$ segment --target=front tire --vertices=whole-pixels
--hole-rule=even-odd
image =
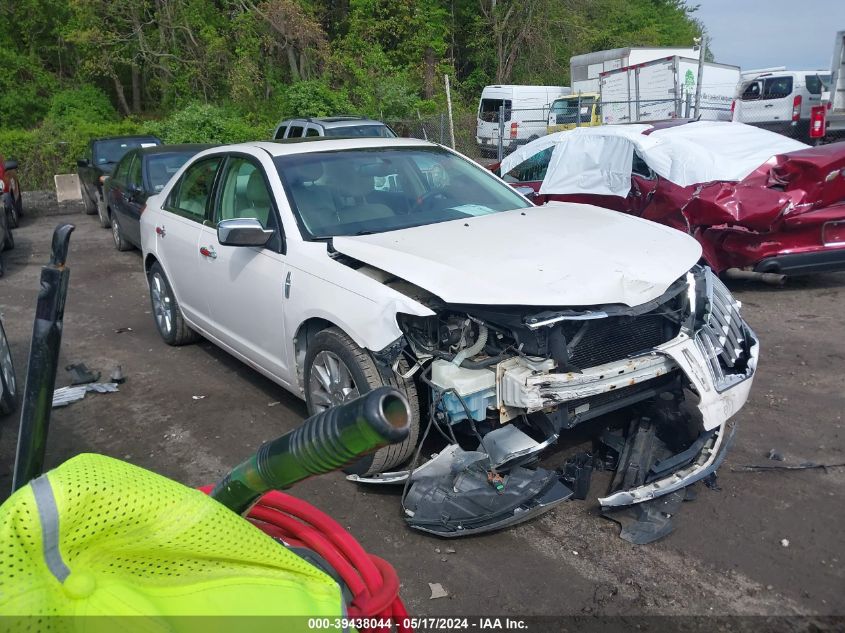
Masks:
[[[10,348],[2,323],[0,323],[0,415],[7,415],[13,412],[17,406],[17,383]]]
[[[82,196],[86,214],[91,215],[97,213],[97,206],[95,202],[91,197],[87,191],[83,188],[82,192]]]
[[[305,359],[304,375],[306,403],[310,416],[364,394],[375,388],[385,385],[395,387],[407,397],[411,409],[410,436],[400,443],[384,447],[345,468],[344,472],[351,474],[370,475],[386,471],[401,464],[410,458],[415,448],[419,431],[419,402],[415,385],[412,380],[406,380],[390,370],[390,375],[386,377],[380,372],[373,358],[369,352],[360,348],[347,334],[338,328],[332,327],[318,333],[308,346]],[[400,360],[399,371],[407,371],[407,364]]]
[[[186,324],[171,286],[160,264],[156,262],[152,266],[148,274],[148,279],[154,320],[160,335],[167,344],[173,346],[179,346],[196,342],[200,336]]]

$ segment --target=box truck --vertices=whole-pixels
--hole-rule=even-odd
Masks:
[[[601,118],[603,124],[644,122],[677,118],[689,118],[694,115],[695,99],[699,60],[675,55],[662,59],[643,63],[600,73]],[[700,119],[731,121],[731,106],[740,76],[740,67],[704,61],[700,101]]]
[[[601,73],[619,69],[673,56],[697,60],[699,56],[699,48],[631,47],[627,47],[593,52],[570,57],[570,69],[571,85],[573,94],[582,93],[598,93]]]

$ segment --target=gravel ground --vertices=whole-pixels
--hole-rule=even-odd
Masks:
[[[845,615],[845,504],[843,500],[845,469],[752,473],[734,471],[738,465],[766,463],[770,448],[782,453],[787,463],[844,463],[842,414],[845,409],[845,340],[841,318],[845,299],[845,273],[794,280],[781,289],[753,284],[732,284],[762,342],[761,363],[749,403],[737,416],[739,427],[734,447],[718,475],[719,490],[699,487],[697,500],[683,505],[673,534],[649,546],[634,546],[618,538],[618,526],[598,516],[596,497],[603,493],[608,478],[596,473],[588,500],[569,502],[535,521],[499,533],[447,542],[412,532],[403,524],[396,492],[356,487],[335,473],[298,485],[294,492],[337,517],[369,549],[396,565],[411,614],[679,615]],[[7,254],[8,274],[0,282],[0,304],[21,380],[24,373],[41,265],[47,261],[52,227],[59,221],[76,222],[69,260],[71,277],[60,366],[81,361],[105,373],[120,363],[129,379],[117,394],[94,394],[53,414],[48,453],[49,467],[83,450],[119,457],[191,485],[211,482],[265,441],[299,424],[306,412],[302,402],[207,342],[176,349],[163,344],[153,326],[139,252],[117,253],[107,232],[75,205],[56,205],[48,194],[28,194],[28,214],[15,234],[17,247]],[[0,421],[0,490],[8,490],[16,433],[14,417]],[[428,583],[442,583],[449,597],[431,601]],[[60,371],[57,387],[69,383],[68,375]]]

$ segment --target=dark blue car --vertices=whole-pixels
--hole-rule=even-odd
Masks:
[[[161,191],[170,179],[182,166],[185,162],[197,153],[212,146],[197,144],[163,145],[152,147],[137,148],[130,151],[121,159],[105,183],[105,198],[108,220],[111,226],[115,247],[121,251],[141,247],[140,228],[140,216],[148,198]]]

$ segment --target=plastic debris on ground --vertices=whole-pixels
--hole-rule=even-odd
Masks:
[[[53,393],[52,408],[58,408],[66,406],[71,403],[83,399],[88,392],[105,393],[119,392],[117,383],[90,383],[80,385],[73,385],[56,389]]]
[[[84,363],[74,363],[66,366],[65,368],[71,375],[71,385],[80,385],[89,383],[93,383],[100,379],[101,373],[90,371]]]
[[[438,583],[428,583],[431,592],[430,599],[431,600],[448,597],[448,592],[443,588],[442,584]]]

